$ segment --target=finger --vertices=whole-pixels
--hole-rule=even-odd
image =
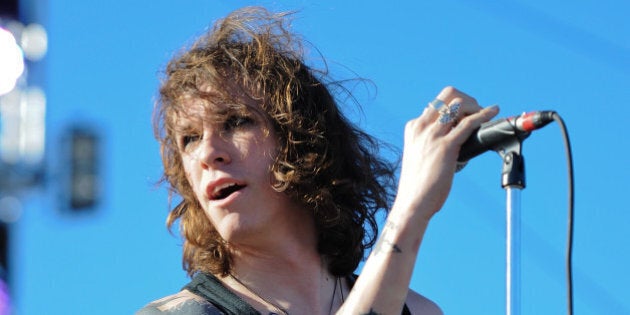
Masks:
[[[413,129],[420,128],[421,129],[426,127],[432,124],[436,119],[439,115],[439,110],[447,105],[441,100],[436,98],[428,103],[425,107],[421,115],[418,117],[408,122],[409,126]]]
[[[436,98],[442,100],[447,104],[451,104],[455,99],[459,99],[459,102],[463,104],[468,104],[474,106],[474,105],[479,106],[476,99],[465,93],[451,86],[446,86],[448,87],[443,88]]]
[[[424,112],[423,114],[429,117],[426,118],[432,121],[435,120],[438,116],[440,111],[446,104],[444,101],[438,98],[435,98],[435,99],[429,102],[425,108]]]
[[[474,98],[462,92],[451,86],[446,86],[433,101],[429,102],[423,113],[422,117],[425,124],[432,122],[436,124],[432,127],[439,135],[443,135],[449,132],[452,128],[458,124],[459,120],[482,109]]]
[[[443,107],[452,103],[455,98],[459,98],[462,103],[464,100],[468,103],[477,103],[475,99],[451,86],[446,86],[448,87],[443,88],[433,101],[429,102],[427,107],[432,109],[430,112],[434,113],[434,116],[437,117],[439,112]]]
[[[469,115],[476,113],[482,109],[476,102],[472,102],[459,97],[456,97],[451,101],[449,105],[442,108],[439,112],[439,116],[436,121],[440,125],[447,131],[450,131],[450,129],[458,124],[459,120]]]
[[[454,127],[463,118],[482,110],[475,98],[472,97],[467,94],[462,92],[451,86],[447,86],[438,95],[436,99],[443,99],[448,105],[440,110],[440,114],[437,119],[441,124],[446,125],[446,129]]]
[[[445,135],[457,124],[457,120],[460,118],[460,114],[462,106],[461,99],[457,98],[452,100],[450,104],[441,108],[438,116],[435,120],[432,128],[436,131],[438,135]]]
[[[454,108],[452,107],[458,104],[460,105],[458,110],[458,114],[455,120],[457,121],[469,115],[473,114],[482,110],[483,108],[473,99],[468,99],[460,97],[456,97],[449,103],[449,107]]]
[[[474,130],[480,127],[480,125],[488,121],[497,115],[499,111],[499,107],[496,105],[487,107],[475,113],[469,115],[465,117],[458,123],[456,127],[452,129],[448,135],[452,140],[455,144],[461,145],[468,139]]]

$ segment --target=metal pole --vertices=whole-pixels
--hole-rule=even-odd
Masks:
[[[520,315],[521,307],[520,298],[521,276],[521,223],[520,194],[520,189],[515,189],[507,186],[506,191],[507,196],[506,215],[506,315]]]
[[[520,155],[521,147],[520,140],[510,144],[510,150],[499,151],[503,159],[502,180],[501,186],[506,190],[507,197],[506,212],[506,315],[520,315],[521,306],[520,299],[521,249],[521,227],[520,190],[525,189],[525,179],[524,158]]]

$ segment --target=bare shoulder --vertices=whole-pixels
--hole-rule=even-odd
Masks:
[[[170,295],[150,303],[138,311],[135,315],[190,315],[194,314],[205,315],[220,315],[223,313],[209,302],[203,298],[187,290],[183,290],[175,294]]]
[[[407,297],[406,302],[412,314],[443,315],[442,311],[436,303],[427,298],[412,290],[409,290]]]

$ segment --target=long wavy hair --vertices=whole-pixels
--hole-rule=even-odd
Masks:
[[[233,12],[215,24],[213,28],[173,58],[168,64],[164,72],[154,113],[154,126],[156,137],[160,144],[164,170],[162,181],[168,183],[170,196],[179,195],[181,200],[169,213],[166,224],[170,230],[177,220],[184,240],[183,249],[183,266],[190,276],[199,271],[227,276],[231,267],[230,247],[212,225],[200,205],[185,175],[175,136],[176,120],[179,114],[186,112],[186,104],[183,100],[191,97],[210,101],[208,98],[235,99],[234,85],[256,100],[271,126],[269,132],[278,139],[279,149],[271,170],[274,190],[285,193],[312,213],[317,231],[318,242],[317,249],[327,263],[328,270],[335,276],[346,276],[355,270],[369,248],[374,245],[378,230],[376,212],[391,206],[394,181],[394,166],[379,156],[379,141],[357,128],[342,114],[338,105],[339,94],[348,92],[340,83],[330,80],[326,70],[318,71],[305,65],[303,44],[298,36],[289,32],[290,13],[272,13],[262,8],[248,7]],[[212,87],[213,93],[207,93],[207,86]]]

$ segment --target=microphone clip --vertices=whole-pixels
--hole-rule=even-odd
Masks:
[[[524,158],[521,153],[522,147],[522,139],[518,138],[514,138],[513,140],[503,145],[502,148],[496,151],[501,157],[503,161],[502,165],[501,182],[502,188],[511,187],[513,188],[524,189],[526,185],[525,182],[525,167]]]

